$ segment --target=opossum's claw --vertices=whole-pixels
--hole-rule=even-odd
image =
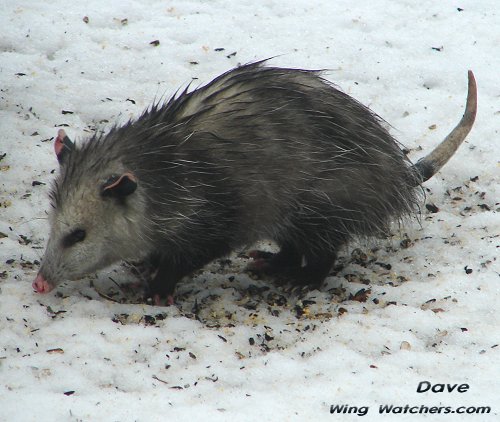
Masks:
[[[33,289],[38,293],[40,293],[44,294],[50,292],[53,288],[53,286],[39,273],[32,284]]]
[[[155,294],[152,299],[153,301],[153,305],[156,306],[169,306],[174,305],[174,299],[173,295],[170,294],[168,295],[167,296],[163,302],[162,298],[159,294]]]

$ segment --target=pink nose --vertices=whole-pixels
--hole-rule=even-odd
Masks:
[[[53,288],[53,286],[39,273],[32,284],[32,286],[36,292],[41,293],[46,293],[50,292]]]

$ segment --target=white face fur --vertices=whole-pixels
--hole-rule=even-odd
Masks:
[[[50,235],[40,273],[53,287],[64,280],[75,280],[124,259],[139,259],[148,248],[144,227],[138,216],[144,215],[144,208],[140,190],[136,188],[138,182],[134,179],[135,186],[132,192],[111,192],[112,189],[117,190],[119,185],[123,185],[123,176],[108,176],[98,179],[80,181],[58,201],[58,207],[55,203],[50,218],[51,228]],[[126,173],[126,178],[132,178],[131,173]]]

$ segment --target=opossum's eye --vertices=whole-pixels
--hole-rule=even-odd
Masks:
[[[86,234],[85,230],[81,229],[76,229],[64,237],[63,242],[63,246],[66,247],[70,247],[77,243],[82,241],[86,238]]]

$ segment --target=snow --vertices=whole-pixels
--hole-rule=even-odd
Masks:
[[[500,236],[498,147],[500,111],[499,69],[500,21],[496,0],[444,2],[399,0],[319,1],[133,1],[41,2],[0,0],[0,117],[1,121],[0,168],[0,421],[321,420],[357,420],[358,415],[330,415],[330,405],[370,406],[368,420],[388,420],[390,416],[378,414],[378,405],[445,406],[492,406],[490,415],[400,414],[397,420],[499,420],[500,334],[496,305],[500,297],[498,250]],[[138,115],[153,99],[168,96],[194,79],[198,85],[239,64],[270,57],[272,65],[328,69],[326,77],[390,122],[394,135],[411,150],[410,159],[416,160],[435,146],[460,119],[465,101],[467,69],[473,69],[479,86],[479,111],[475,126],[464,144],[439,174],[426,183],[426,202],[440,208],[436,214],[423,207],[422,218],[409,221],[390,238],[361,243],[343,251],[340,261],[344,266],[318,291],[290,292],[267,281],[251,279],[243,270],[248,260],[232,255],[229,266],[217,261],[179,286],[175,306],[162,308],[134,302],[133,294],[111,282],[133,282],[131,274],[120,266],[76,282],[63,284],[47,296],[34,293],[31,288],[47,237],[48,189],[57,165],[51,142],[61,124],[73,140],[82,141],[91,131]],[[423,380],[447,384],[470,384],[468,393],[416,393],[417,384]],[[362,289],[370,290],[366,302],[348,299]],[[351,254],[356,247],[368,255],[368,261],[354,259]],[[103,297],[126,298],[122,304]]]

